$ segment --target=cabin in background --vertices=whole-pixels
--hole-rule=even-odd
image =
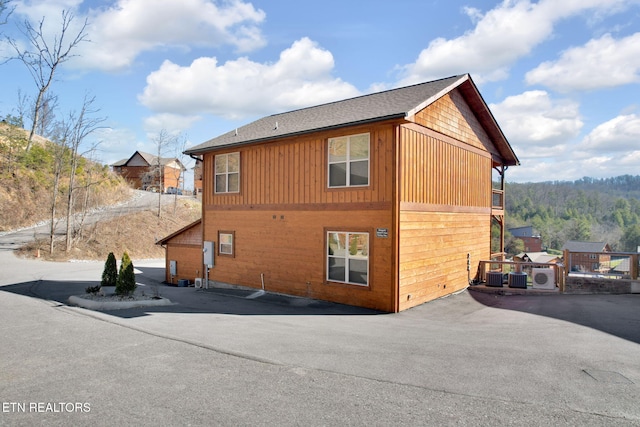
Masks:
[[[563,251],[568,250],[571,254],[571,261],[572,271],[579,272],[602,273],[608,272],[611,268],[611,255],[606,254],[612,250],[607,242],[567,241],[561,249]]]
[[[133,188],[138,189],[155,191],[165,193],[170,188],[182,189],[183,184],[183,172],[187,170],[178,158],[160,158],[151,154],[139,151],[136,151],[130,158],[121,160],[113,164],[112,168],[114,172],[122,176]]]
[[[366,307],[391,312],[397,312],[468,287],[470,270],[475,271],[479,261],[491,259],[491,224],[496,221],[501,227],[500,252],[504,249],[504,174],[507,168],[520,163],[469,75],[461,75],[266,117],[189,149],[186,153],[202,160],[202,245],[214,244],[215,261],[206,280],[257,288],[264,279],[264,290]],[[492,173],[495,169],[503,179],[498,189],[492,187]],[[197,255],[193,252],[194,263],[202,259],[202,247]]]

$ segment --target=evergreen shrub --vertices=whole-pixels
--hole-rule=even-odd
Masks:
[[[127,252],[125,251],[122,257],[121,263],[116,286],[116,294],[125,296],[130,295],[135,291],[136,285],[135,277],[134,268],[133,264]]]

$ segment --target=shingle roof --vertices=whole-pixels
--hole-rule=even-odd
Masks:
[[[455,88],[468,85],[460,90],[466,98],[473,98],[469,103],[499,150],[507,165],[517,165],[519,162],[483,100],[471,80],[470,76],[465,74],[410,86],[366,95],[316,106],[273,115],[262,118],[237,129],[214,138],[187,150],[186,154],[200,154],[215,148],[259,142],[290,136],[323,130],[391,119],[401,119],[412,115],[424,108]]]
[[[568,241],[563,245],[562,250],[566,249],[572,252],[603,252],[607,250],[607,242],[595,242],[573,241]]]
[[[183,170],[187,170],[177,158],[169,158],[171,157],[164,158],[160,157],[160,161],[158,164],[158,157],[152,154],[140,151],[136,151],[132,156],[126,159],[121,160],[111,165],[114,167],[124,166],[134,157],[136,153],[140,155],[149,165],[166,165],[172,162],[175,162],[179,164]]]
[[[531,262],[538,263],[549,263],[553,261],[558,259],[558,256],[548,254],[547,252],[524,252],[516,255],[517,258],[524,259],[526,256]]]

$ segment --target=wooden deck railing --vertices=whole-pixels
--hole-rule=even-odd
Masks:
[[[496,189],[492,189],[492,209],[497,210],[504,210],[504,191],[502,190]]]
[[[479,261],[478,272],[477,270],[475,281],[479,283],[486,282],[486,275],[488,271],[498,271],[504,274],[515,272],[530,272],[532,268],[550,268],[554,269],[555,277],[555,283],[559,288],[560,292],[564,292],[565,274],[563,264],[526,262],[488,260],[490,261]],[[528,280],[531,281],[531,274],[528,274]]]
[[[616,279],[629,278],[627,279],[638,280],[639,264],[639,253],[631,252],[571,252],[565,249],[564,254],[565,275],[573,274],[594,275],[605,278]]]
[[[480,261],[474,281],[478,284],[487,282],[487,272],[499,272],[503,274],[514,272],[518,273],[523,272],[528,273],[528,281],[531,282],[531,268],[553,268],[555,273],[555,283],[563,293],[568,275],[579,275],[606,280],[627,279],[638,280],[640,268],[640,253],[622,252],[572,252],[565,250],[562,262],[558,263],[546,263],[507,261],[501,259],[501,254],[493,254],[492,259]]]

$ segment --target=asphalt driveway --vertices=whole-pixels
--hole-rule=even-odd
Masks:
[[[167,287],[161,284],[163,262],[134,260],[141,289],[160,293],[175,302],[174,306],[99,312],[68,306],[65,299],[99,280],[102,263],[51,263],[18,259],[8,251],[0,251],[0,401],[0,425],[529,425],[640,425],[640,299],[638,295],[500,296],[463,292],[395,315],[317,301],[269,295],[249,300],[246,292]]]

